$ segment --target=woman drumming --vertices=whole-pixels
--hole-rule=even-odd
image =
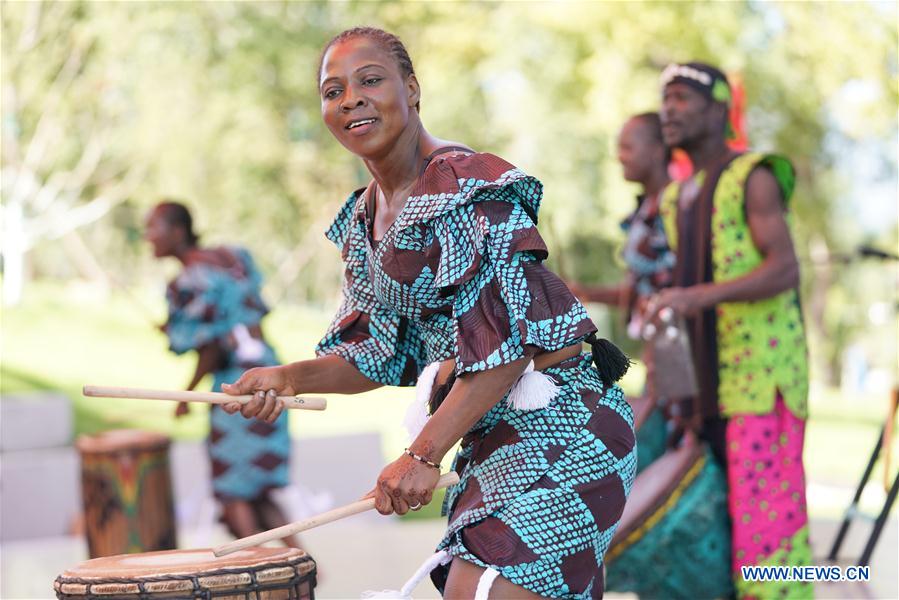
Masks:
[[[144,237],[152,244],[155,258],[175,257],[182,265],[182,271],[167,286],[168,319],[163,328],[170,341],[170,349],[179,355],[195,349],[198,363],[186,389],[193,390],[207,373],[214,375],[213,390],[217,392],[224,381],[232,381],[248,368],[278,364],[274,351],[263,338],[259,322],[268,311],[260,295],[261,278],[248,251],[233,247],[201,248],[193,228],[191,214],[183,204],[163,201],[150,212]],[[222,508],[222,519],[232,534],[241,537],[284,524],[288,521],[269,496],[271,489],[287,485],[290,441],[287,429],[287,414],[272,422],[242,419],[213,405],[210,410],[210,435],[208,449],[212,465],[213,491]],[[176,417],[188,413],[188,404],[181,402],[176,409]],[[297,546],[295,537],[289,545]]]
[[[581,300],[626,307],[630,314],[628,333],[639,340],[643,313],[650,297],[660,289],[670,285],[675,258],[667,243],[659,212],[659,197],[671,180],[667,170],[671,154],[662,141],[661,123],[658,113],[643,113],[629,118],[619,133],[617,148],[618,159],[622,166],[625,180],[639,184],[641,188],[635,209],[620,225],[628,236],[621,255],[627,267],[627,278],[617,285],[605,287],[597,286],[569,285]]]
[[[657,112],[634,115],[623,126],[617,139],[617,157],[622,166],[624,179],[640,185],[641,189],[634,211],[620,224],[627,236],[621,255],[627,269],[626,280],[611,286],[590,286],[568,282],[569,287],[581,301],[600,303],[626,309],[628,321],[627,332],[634,339],[641,339],[644,325],[644,314],[652,296],[671,283],[675,257],[668,245],[659,211],[659,200],[664,190],[671,180],[667,169],[672,155],[662,140],[661,122]],[[653,411],[658,398],[651,381],[652,362],[650,352],[644,351],[641,358],[647,367],[646,389],[643,398],[633,399],[637,431],[649,416],[658,422],[662,414]],[[664,448],[662,444],[664,437],[655,436],[654,426],[651,434],[637,435],[639,452],[638,471],[660,455]]]
[[[542,266],[548,252],[535,226],[543,185],[498,157],[433,137],[424,128],[418,113],[420,90],[410,59],[399,39],[379,29],[358,28],[342,32],[324,48],[319,75],[322,116],[333,137],[365,163],[374,181],[350,195],[326,235],[340,250],[346,267],[343,305],[317,349],[317,359],[250,370],[225,392],[256,395],[249,404],[228,404],[226,409],[269,420],[280,415],[276,394],[359,393],[385,385],[412,385],[419,377],[419,393],[429,390],[431,414],[406,452],[382,470],[372,494],[379,512],[403,514],[430,502],[445,454],[461,439],[454,466],[462,481],[447,492],[448,530],[439,545],[453,559],[430,574],[445,597],[472,598],[483,575],[493,598],[594,598],[603,595],[603,556],[622,511],[633,477],[636,461],[631,411],[614,382],[627,369],[627,360],[610,342],[595,339],[595,326],[562,281]],[[598,370],[580,350],[583,341],[591,342]]]
[[[690,599],[732,596],[727,558],[730,539],[726,502],[726,477],[698,436],[689,405],[681,398],[670,398],[653,384],[655,362],[653,350],[648,344],[642,355],[648,373],[643,397],[630,399],[635,413],[638,453],[637,475],[627,509],[606,556],[606,585],[610,591],[635,593],[642,598]],[[660,211],[660,201],[670,181],[668,170],[671,155],[663,140],[659,113],[642,113],[627,120],[618,137],[618,157],[625,179],[642,186],[634,212],[621,224],[628,236],[621,254],[628,271],[625,281],[614,287],[571,286],[580,299],[625,307],[629,313],[628,333],[640,340],[654,296],[672,283],[676,258],[668,244]]]

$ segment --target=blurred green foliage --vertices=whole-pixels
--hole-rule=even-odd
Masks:
[[[895,303],[895,271],[846,269],[832,259],[871,239],[886,249],[896,248],[897,28],[895,3],[651,2],[420,3],[418,2],[2,2],[3,198],[5,227],[23,232],[26,270],[32,279],[85,276],[125,288],[159,283],[174,266],[153,264],[140,237],[146,209],[164,196],[184,199],[193,207],[204,242],[241,243],[250,248],[269,277],[268,299],[334,304],[341,272],[338,255],[320,235],[346,194],[368,181],[363,165],[332,140],[320,120],[316,78],[320,49],[333,34],[356,24],[381,26],[402,36],[411,53],[423,88],[422,117],[432,133],[501,155],[540,178],[547,185],[541,228],[551,247],[551,264],[566,276],[590,282],[611,282],[620,278],[618,221],[632,209],[634,189],[622,182],[613,144],[619,127],[629,115],[658,108],[657,74],[669,61],[705,60],[741,76],[747,93],[749,135],[754,147],[786,153],[798,166],[796,245],[804,265],[804,285],[818,374],[834,382],[842,348],[871,328],[866,314],[872,301]],[[870,349],[873,359],[895,368],[895,337]],[[875,211],[873,229],[857,218],[863,210]],[[4,243],[4,265],[15,260]],[[885,205],[885,218],[877,222],[877,207]],[[22,209],[20,222],[9,207]],[[887,323],[895,333],[895,312]]]

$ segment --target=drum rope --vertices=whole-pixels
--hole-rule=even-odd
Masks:
[[[251,592],[283,589],[283,585],[294,585],[311,582],[314,587],[317,571],[312,557],[305,556],[301,558],[242,568],[225,568],[194,574],[153,575],[136,578],[108,577],[108,578],[58,577],[56,581],[60,586],[70,584],[85,585],[85,595],[75,595],[63,593],[60,597],[93,600],[107,600],[111,597],[107,594],[93,594],[93,586],[111,584],[129,584],[138,586],[140,600],[151,600],[153,595],[144,588],[146,583],[178,581],[191,581],[195,589],[184,599],[195,600],[213,600],[217,594],[200,584],[199,578],[233,574],[249,574],[253,588],[242,593],[249,600]],[[293,569],[294,574],[289,580],[268,584],[260,584],[256,575],[258,571],[285,567]],[[305,574],[301,573],[300,568],[304,563],[312,563],[313,568]],[[231,590],[225,595],[232,595],[240,590]]]
[[[195,599],[199,597],[198,592],[202,591],[199,581],[199,575],[195,574],[191,578],[194,588],[193,595]],[[202,596],[202,600],[211,600],[211,593],[208,589],[204,591]]]

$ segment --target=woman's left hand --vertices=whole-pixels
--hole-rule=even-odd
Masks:
[[[365,497],[374,497],[376,501],[375,507],[382,515],[388,515],[395,512],[401,516],[409,510],[417,510],[431,501],[433,491],[440,476],[438,469],[425,464],[405,454],[385,467],[379,475],[376,487]]]

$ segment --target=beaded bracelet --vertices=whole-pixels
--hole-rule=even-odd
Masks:
[[[442,469],[441,464],[433,462],[424,457],[414,453],[408,448],[406,448],[404,453],[412,458],[441,471]]]

